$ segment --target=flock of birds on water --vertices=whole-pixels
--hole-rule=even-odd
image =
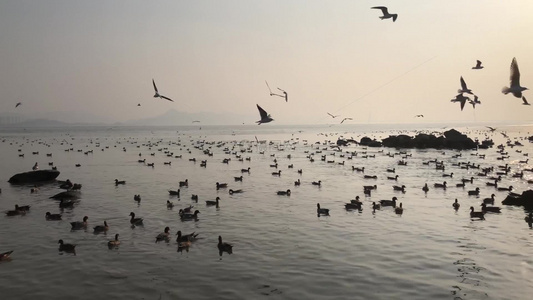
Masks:
[[[355,174],[361,174],[362,179],[371,183],[362,187],[363,196],[367,202],[373,193],[377,192],[378,185],[374,183],[378,178],[390,183],[390,187],[398,196],[369,203],[373,215],[378,211],[391,209],[395,214],[402,215],[405,208],[398,198],[408,192],[406,186],[398,183],[401,179],[401,168],[408,165],[412,154],[404,151],[386,153],[381,149],[369,155],[367,147],[361,147],[359,151],[344,151],[332,141],[310,143],[303,139],[302,144],[309,149],[302,153],[311,164],[315,161],[315,156],[320,156],[320,160],[325,164],[345,165],[345,160],[374,158],[378,155],[394,158],[401,157],[396,163],[398,167],[388,168],[380,173],[369,174],[365,167],[353,165],[348,168]],[[491,191],[513,193],[513,187],[502,184],[502,180],[509,178],[524,180],[533,185],[533,180],[524,179],[524,172],[533,172],[533,168],[521,168],[529,163],[527,158],[519,161],[520,172],[512,173],[510,164],[484,166],[468,161],[445,164],[443,160],[435,159],[421,162],[423,166],[442,174],[443,181],[425,185],[420,187],[424,193],[429,193],[431,189],[444,190],[451,188],[447,181],[454,180],[454,172],[445,172],[450,169],[467,170],[471,176],[459,179],[454,188],[464,189],[475,181],[484,180],[487,187],[491,192],[491,197],[481,198],[480,209],[476,210],[474,206],[470,206],[470,218],[484,220],[487,214],[501,214],[501,207],[494,206],[496,195]],[[210,142],[191,139],[191,146],[208,158],[201,161],[200,167],[207,168],[208,159],[214,155],[213,148],[222,148],[222,152],[227,155],[233,155],[237,161],[250,162],[252,157],[242,157],[246,153],[254,153],[254,147],[267,141],[225,142]],[[57,181],[58,188],[66,190],[49,198],[59,200],[58,205],[61,211],[65,209],[74,209],[81,197],[82,184],[67,181]],[[179,209],[178,215],[181,221],[199,221],[198,194],[191,194],[192,203]],[[500,133],[508,139],[506,144],[497,145],[498,161],[509,160],[511,156],[507,150],[524,146],[519,140],[512,141],[505,132]],[[178,251],[187,250],[198,240],[199,233],[195,232],[185,234],[177,230],[176,237]],[[10,218],[19,216],[24,217],[30,212],[30,204],[16,204],[13,210],[5,211],[6,216]],[[364,202],[359,195],[344,204],[344,210],[362,213]],[[272,161],[269,166],[275,170],[271,175],[277,177],[282,176],[281,161],[283,157],[270,154]],[[70,222],[71,231],[89,230],[89,216],[84,216],[82,220]],[[223,182],[216,182],[213,189],[227,191],[231,195],[244,192],[243,188],[232,189],[230,184]],[[219,234],[217,248],[221,257],[224,252],[232,255],[233,245],[223,241]],[[155,243],[163,242],[170,243],[172,238],[169,226],[155,236]],[[178,182],[179,188],[168,190],[169,196],[180,199],[181,189],[189,188],[189,179]],[[59,251],[76,254],[76,244],[66,243],[63,238],[58,240]],[[131,212],[129,222],[132,228],[143,226],[144,219]],[[111,229],[105,219],[102,224],[91,227],[95,234],[106,233]],[[318,217],[330,216],[331,210],[316,203],[316,213]],[[45,215],[45,221],[60,221],[63,217],[61,213],[52,213],[48,211]],[[108,249],[116,249],[121,245],[118,232],[113,239],[107,242]],[[177,155],[166,148],[158,148],[167,158],[182,159],[184,154]],[[479,198],[482,193],[480,187],[465,191],[465,196]],[[205,207],[219,207],[221,199],[216,196],[216,200],[205,200]],[[274,193],[278,196],[291,197],[292,189],[282,189]],[[149,150],[160,145],[164,140],[141,144]],[[286,142],[293,151],[300,142],[297,138]],[[188,146],[180,140],[176,142],[169,141],[168,144],[179,146],[181,151]],[[9,260],[13,250],[0,254],[0,260]],[[486,154],[472,151],[471,155],[480,160],[484,160]],[[155,168],[155,163],[148,162],[144,158],[137,161],[143,165]],[[457,199],[449,205],[456,211],[460,209],[461,203]],[[319,188],[324,184],[320,179],[306,183]],[[533,217],[531,212],[524,218],[531,228],[533,224]],[[218,161],[210,162],[228,164],[233,160],[231,156]],[[29,144],[39,143],[49,146],[51,145],[41,140],[25,140]],[[251,167],[239,169],[240,174],[252,174]],[[127,184],[124,180],[115,179],[113,184],[117,187]],[[31,193],[39,193],[39,185],[28,186]],[[174,207],[174,203],[168,200],[163,204],[171,211]],[[523,158],[530,155],[517,148],[515,152]],[[452,158],[460,159],[464,153],[455,151]],[[133,201],[141,203],[141,194],[134,194]],[[243,181],[243,175],[232,177],[236,183]],[[298,178],[294,183],[295,188],[305,183]],[[496,132],[496,128],[489,127],[485,135]],[[18,152],[22,151],[23,144],[10,142],[19,146]],[[290,153],[285,158],[289,161],[295,153]],[[60,144],[73,146],[64,139]],[[196,156],[188,159],[196,165]],[[296,174],[303,175],[303,169],[297,169]],[[295,169],[292,163],[287,165],[287,169]],[[93,153],[94,149],[83,152],[87,155]],[[173,161],[165,161],[163,165],[171,165]],[[38,162],[32,169],[38,170]],[[152,158],[157,153],[153,152],[149,154]],[[185,152],[193,154],[188,147]],[[265,156],[264,150],[257,153]],[[46,157],[52,157],[52,153],[47,153]],[[100,147],[100,142],[96,142],[96,147]],[[64,151],[74,151],[73,147]],[[110,147],[106,145],[102,152]],[[236,151],[236,147],[241,147],[240,151]],[[130,141],[132,145],[138,141]],[[49,162],[49,166],[53,166],[53,162]],[[38,151],[31,154],[39,155]],[[127,151],[125,146],[121,151]],[[344,160],[339,162],[336,158]]]
[[[512,193],[513,186],[504,187],[500,185],[501,180],[510,175],[514,178],[523,178],[525,172],[533,172],[533,169],[524,169],[518,173],[511,174],[511,168],[508,164],[481,168],[479,164],[459,162],[451,167],[463,169],[480,169],[475,178],[462,178],[455,186],[460,188],[481,178],[487,178],[486,185],[497,190]],[[512,58],[510,70],[510,86],[502,89],[503,94],[509,94],[522,99],[524,105],[530,105],[522,94],[528,88],[520,86],[520,74],[516,58]],[[59,187],[68,191],[52,197],[59,200],[59,209],[72,209],[77,200],[76,194],[81,188],[81,184],[75,184],[68,180],[60,183]],[[462,111],[467,102],[474,107],[481,102],[468,86],[461,75],[460,80],[461,87],[455,98],[450,102],[459,103]],[[470,207],[470,218],[484,220],[487,213],[501,213],[501,207],[494,206],[495,194],[481,200],[481,210],[476,211],[474,207]],[[404,208],[402,203],[398,203],[397,197],[372,203],[372,213],[390,206],[396,214],[403,214]],[[184,234],[178,230],[176,241],[179,249],[187,249],[196,241],[199,234],[195,232]],[[200,213],[192,204],[179,210],[179,216],[182,221],[197,220]],[[442,171],[442,177],[453,179],[453,173],[444,173],[448,167],[441,161],[436,159],[422,163],[426,166],[433,165],[437,171]],[[5,211],[7,217],[23,216],[30,211],[30,205],[17,205],[14,210]],[[354,199],[344,205],[345,210],[363,211],[363,203],[357,195]],[[58,239],[59,252],[76,253],[76,244],[65,243],[63,239]],[[80,221],[69,222],[72,230],[86,230],[89,226],[87,215]],[[218,247],[220,257],[225,252],[231,254],[233,249],[232,244],[223,242],[222,237],[218,236]],[[256,124],[268,123],[274,120],[262,107],[256,104],[260,117]],[[170,229],[167,225],[162,233],[155,236],[155,242],[170,242],[171,238]],[[391,19],[395,23],[399,14],[390,14],[387,7],[381,6],[371,7],[380,10],[383,14],[380,19]],[[407,165],[407,159],[411,154],[404,152],[383,154],[381,149],[378,153],[393,157],[397,155],[402,156],[402,160],[398,161],[398,167]],[[288,92],[278,87],[280,94],[273,92],[266,80],[270,96],[279,97],[288,102]],[[355,151],[344,153],[338,148],[331,155],[351,159],[359,154]],[[142,226],[144,220],[131,212],[129,216],[131,227]],[[97,234],[107,232],[110,228],[105,220],[102,225],[93,226],[93,232]],[[118,232],[113,239],[108,241],[107,246],[111,249],[117,249],[121,243]],[[155,93],[153,97],[173,102],[174,100],[160,93],[153,78],[152,81]],[[330,215],[330,209],[322,207],[318,202],[316,212],[318,217]],[[377,189],[377,185],[363,185],[363,194],[368,197]],[[45,221],[53,221],[62,220],[62,215],[46,212]],[[202,150],[205,155],[212,156],[208,142],[194,147]],[[504,145],[499,145],[498,150],[501,160],[509,158]],[[450,188],[446,181],[433,184],[432,189],[445,189]],[[206,201],[206,206],[219,206],[220,197]],[[392,185],[393,190],[402,193],[406,193],[406,185]],[[467,196],[474,196],[479,197],[481,191],[478,187],[467,192]],[[9,251],[0,254],[0,261],[9,260],[13,251]],[[278,196],[291,196],[291,189],[276,191]],[[321,153],[320,147],[316,146],[314,153],[306,156],[313,163],[315,154]],[[375,180],[379,177],[374,174],[364,174],[363,179]],[[216,190],[227,188],[229,184],[216,182]],[[461,207],[457,198],[450,206],[457,211]],[[395,182],[399,181],[399,175],[386,176],[387,180]],[[365,167],[352,166],[352,171],[364,173]],[[531,228],[533,217],[531,213],[524,218]],[[482,62],[478,60],[476,64],[472,69],[477,70],[483,69]],[[241,155],[226,148],[226,153],[233,153],[237,159],[242,161]],[[180,196],[180,190],[168,190],[171,196]],[[512,143],[509,139],[506,146],[510,147],[521,146],[519,142]],[[242,189],[229,189],[229,194],[242,193]],[[335,164],[335,160],[327,160],[326,155],[322,155],[320,160]],[[421,189],[427,194],[430,190],[430,186],[426,183]],[[118,186],[127,183],[116,178],[114,184]],[[166,203],[168,209],[172,209],[175,205],[168,199]],[[180,187],[188,187],[189,182],[186,180],[179,183]],[[312,185],[320,187],[323,181],[311,181]],[[147,163],[145,159],[138,161],[154,168],[154,163]],[[275,158],[271,167],[278,169],[277,157]],[[396,167],[385,171],[390,174],[396,174]],[[140,202],[142,196],[134,194],[134,200]],[[35,186],[30,189],[32,193],[38,192],[39,187]],[[193,194],[190,200],[198,202],[198,196]],[[203,160],[199,166],[206,167],[208,160]],[[250,168],[241,169],[241,173],[250,173]],[[272,172],[272,176],[281,176],[281,171]],[[234,181],[242,181],[244,177],[234,177]],[[299,178],[293,185],[298,186],[302,183]],[[334,119],[341,115],[327,114]],[[21,106],[23,102],[17,102],[15,108]],[[364,152],[363,158],[372,157]],[[230,163],[228,157],[222,163]],[[32,169],[38,170],[37,162]],[[473,100],[464,94],[473,95]],[[343,118],[341,123],[352,118]],[[301,175],[303,171],[300,168],[297,172]],[[472,153],[480,158],[485,156]],[[414,117],[425,117],[421,114]],[[344,165],[344,161],[336,163]],[[493,133],[495,128],[489,128]],[[528,163],[526,160],[519,163]],[[288,168],[293,168],[292,163]]]

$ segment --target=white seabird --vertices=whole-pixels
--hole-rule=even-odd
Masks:
[[[518,66],[516,60],[516,58],[513,58],[510,68],[510,87],[506,87],[502,88],[502,93],[506,94],[511,93],[516,97],[519,98],[523,97],[522,96],[522,91],[527,90],[528,90],[528,88],[520,86],[520,74]]]
[[[260,120],[256,122],[259,125],[263,123],[267,123],[273,121],[273,120],[269,114],[257,104],[256,105],[259,111],[261,119]]]
[[[469,89],[468,89],[466,84],[462,76],[461,75],[460,81],[461,85],[461,89],[458,90],[458,93],[466,93],[471,94],[473,95],[472,91]]]
[[[156,98],[159,98],[163,99],[173,102],[175,101],[167,97],[160,94],[159,93],[154,80],[153,78],[153,86],[155,91],[155,95],[152,97]]]

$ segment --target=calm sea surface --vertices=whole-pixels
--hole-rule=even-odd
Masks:
[[[510,164],[512,173],[532,167],[523,153],[533,153],[533,146],[524,139],[533,128],[526,126],[503,126],[512,141],[520,141],[524,146],[505,149],[511,158],[501,161],[495,148],[475,151],[429,150],[405,150],[409,155],[406,166],[397,166],[401,156],[389,157],[384,154],[400,152],[396,149],[349,146],[341,150],[358,153],[352,160],[324,144],[341,136],[359,139],[365,135],[380,138],[403,131],[412,135],[414,127],[353,125],[339,126],[289,127],[264,125],[236,127],[167,127],[135,128],[109,127],[49,129],[0,129],[0,211],[13,210],[15,204],[32,206],[29,214],[14,217],[0,216],[0,252],[14,250],[11,261],[0,262],[0,299],[94,299],[100,295],[112,299],[499,299],[531,299],[533,291],[533,232],[524,220],[524,208],[503,206],[501,214],[488,214],[485,221],[472,221],[469,216],[469,206],[479,210],[482,199],[496,193],[496,205],[500,206],[507,193],[485,185],[488,180],[477,175],[478,169],[461,169],[452,163],[470,162],[486,167]],[[81,197],[73,209],[59,210],[58,201],[48,198],[61,191],[56,183],[41,185],[37,193],[30,193],[31,185],[11,185],[6,181],[14,174],[31,170],[36,161],[43,170],[52,161],[61,173],[58,179],[82,184]],[[179,252],[174,234],[178,231],[199,233],[199,239],[186,251]],[[497,144],[507,141],[498,131],[491,133],[483,126],[458,129],[472,137],[492,137]],[[404,212],[399,216],[389,207],[372,213],[372,202],[394,197],[403,204]],[[499,186],[511,186],[519,193],[528,188],[527,179],[533,179],[533,173],[526,172],[523,179],[504,176]],[[181,221],[177,211],[192,204],[200,213],[198,221]],[[232,255],[219,256],[216,242],[219,235],[235,247]],[[362,212],[345,211],[344,204],[359,195],[364,203]],[[71,231],[69,222],[82,220],[83,216],[89,216],[89,230]],[[58,252],[58,239],[76,245],[77,255]],[[169,226],[173,238],[170,243],[154,243],[156,236]],[[445,172],[421,163],[434,158],[447,164]],[[181,197],[170,196],[167,190],[179,188],[179,182],[186,179],[190,186],[181,188]],[[92,227],[102,224],[105,219],[110,227],[106,234],[93,234]],[[144,219],[144,226],[130,227],[129,212]],[[118,249],[108,249],[107,244],[118,232],[122,243]],[[45,221],[46,211],[63,214],[63,221]],[[352,171],[352,166],[365,167],[365,174],[378,176],[377,180],[362,179],[364,174]],[[330,216],[316,217],[316,203],[330,210]],[[363,185],[378,185],[369,198],[363,195]],[[455,187],[460,178],[476,178],[464,188]],[[205,200],[213,200],[219,196],[220,208],[206,207]],[[448,190],[434,189],[433,183],[448,182]],[[482,189],[479,197],[467,196],[467,190]],[[406,185],[406,193],[393,191],[392,185]],[[292,190],[290,197],[276,195],[277,190]],[[228,189],[216,190],[215,182],[228,183]],[[457,213],[451,206],[456,197],[461,205]],[[155,164],[154,168],[138,163],[139,158]],[[426,195],[420,188],[427,182],[431,190]],[[229,189],[242,189],[244,193],[229,195]],[[125,180],[127,184],[115,186],[114,179]],[[139,193],[143,200],[138,204],[132,197]],[[166,200],[174,202],[175,208],[168,210]],[[443,128],[436,126],[427,130],[442,132]],[[202,149],[209,149],[214,156],[204,155]],[[321,154],[336,163],[321,161]],[[207,160],[207,168],[200,167],[200,160]],[[191,200],[191,194],[198,194],[198,203]],[[315,152],[313,163],[305,157]],[[386,172],[386,168],[396,168],[396,174]],[[365,151],[376,158],[362,158]],[[386,178],[399,175],[397,183]],[[249,167],[251,172],[241,174],[241,169]],[[443,178],[443,174],[453,173],[453,178]],[[474,153],[486,154],[485,160],[478,157]],[[270,167],[277,158],[278,169]],[[310,183],[321,180],[320,188]],[[271,174],[281,169],[281,177]],[[242,183],[233,178],[243,175]],[[293,185],[300,178],[301,186]]]

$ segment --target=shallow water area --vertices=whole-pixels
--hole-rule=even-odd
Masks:
[[[473,138],[492,138],[497,145],[507,141],[500,133],[504,129],[512,141],[519,141],[524,146],[506,147],[509,158],[502,160],[497,148],[461,151],[449,150],[372,148],[350,145],[339,152],[325,141],[335,141],[341,136],[358,140],[365,135],[380,139],[391,134],[405,133],[413,136],[420,126],[262,126],[190,127],[95,127],[32,129],[4,129],[0,131],[0,211],[13,210],[15,204],[32,206],[30,212],[22,216],[0,216],[0,252],[14,250],[11,261],[0,261],[0,276],[3,280],[2,299],[68,298],[89,299],[102,295],[118,298],[147,299],[179,299],[191,294],[197,299],[259,299],[265,297],[282,299],[528,299],[533,290],[532,230],[524,220],[526,213],[523,208],[500,205],[507,193],[485,185],[489,180],[478,175],[479,169],[463,169],[453,164],[470,162],[483,168],[508,164],[512,171],[498,183],[520,193],[528,188],[527,179],[533,179],[533,173],[525,171],[523,178],[512,178],[512,174],[531,168],[532,162],[522,162],[533,148],[526,138],[531,127],[523,126],[503,127],[492,133],[482,126],[455,128]],[[48,198],[61,191],[57,183],[39,184],[37,193],[30,193],[31,185],[11,185],[6,181],[14,174],[30,170],[36,161],[43,170],[52,162],[61,173],[58,179],[82,184],[81,196],[72,209],[59,209],[57,200]],[[471,205],[479,212],[481,200],[496,194],[495,206],[502,207],[502,214],[487,214],[484,221],[472,220],[468,214]],[[175,237],[177,230],[200,233],[189,249],[178,249]],[[372,202],[395,197],[405,210],[398,216],[390,206],[372,212]],[[190,205],[201,212],[197,221],[181,221],[177,211]],[[217,253],[218,235],[234,246],[232,255]],[[343,206],[358,195],[363,203],[363,211],[347,211]],[[58,252],[58,239],[76,245],[76,255]],[[155,243],[155,238],[166,226],[170,226],[171,242]],[[88,229],[71,231],[69,222],[80,221],[88,215]],[[131,226],[128,216],[131,212],[144,219],[144,226]],[[106,233],[94,234],[92,228],[106,220],[110,228]],[[45,221],[46,211],[63,214],[63,221]],[[445,162],[445,172],[423,163],[434,159]],[[106,243],[120,233],[121,246],[110,250]],[[316,203],[330,210],[330,216],[317,216]],[[464,188],[455,187],[461,178],[476,178]],[[363,194],[363,185],[377,185],[370,197]],[[214,200],[217,196],[221,198],[219,207],[206,206],[205,200]],[[444,132],[441,126],[422,127],[429,132]],[[447,181],[448,189],[435,189],[432,184]],[[405,154],[387,155],[406,151],[406,167],[397,164]],[[481,189],[480,196],[467,196],[467,190]],[[392,185],[405,185],[406,193],[393,190]],[[180,188],[180,198],[169,195],[168,191]],[[276,195],[277,190],[291,190],[291,196]],[[215,189],[215,182],[227,183],[229,188]],[[451,206],[456,197],[461,206],[456,212]],[[352,166],[366,168],[364,173],[352,171]],[[125,185],[114,185],[114,179],[126,180]],[[421,191],[425,182],[430,186],[428,194]],[[179,188],[179,182],[186,179],[190,185]],[[167,209],[166,200],[174,202],[173,209]],[[377,179],[363,179],[364,175],[377,175]],[[141,194],[141,202],[133,200],[135,194]],[[245,191],[230,195],[229,189]],[[198,202],[190,200],[193,194],[198,195]],[[306,157],[314,152],[314,163]],[[386,179],[398,174],[398,181]],[[202,160],[208,160],[205,168],[200,166]],[[240,173],[250,166],[250,173]],[[276,158],[279,167],[272,167]],[[242,175],[242,182],[233,179]],[[280,169],[281,176],[272,175]],[[310,184],[320,180],[320,186]],[[453,172],[453,177],[442,177]]]

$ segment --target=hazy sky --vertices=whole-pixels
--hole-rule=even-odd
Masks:
[[[521,106],[521,100],[501,93],[501,88],[509,83],[509,68],[512,58],[516,56],[521,72],[521,85],[533,89],[533,0],[455,1],[410,0],[406,1],[325,1],[303,0],[257,1],[253,0],[227,1],[153,1],[65,0],[61,1],[1,0],[0,7],[0,112],[18,112],[25,115],[62,111],[78,111],[119,121],[155,116],[172,109],[188,112],[239,113],[245,117],[235,123],[259,120],[256,102],[271,114],[277,124],[299,123],[312,124],[331,122],[326,111],[354,118],[354,122],[417,122],[533,120],[533,107]],[[468,85],[480,98],[482,104],[474,110],[469,105],[461,112],[458,104],[450,102],[459,87],[459,76],[464,77]],[[397,21],[379,19],[380,11],[369,8],[377,5],[388,6],[390,12],[399,14]],[[269,95],[265,80],[274,88],[279,87],[289,92],[289,102]],[[162,94],[175,99],[175,103],[153,98],[152,77]],[[485,70],[471,70],[477,58],[483,62]],[[425,114],[424,120],[414,119],[414,114]],[[533,91],[526,91],[525,96],[533,99]],[[24,104],[15,110],[15,103],[20,101]]]

